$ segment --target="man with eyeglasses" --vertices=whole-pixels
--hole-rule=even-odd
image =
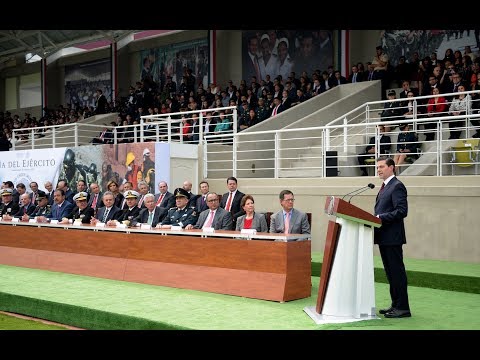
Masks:
[[[270,227],[269,233],[299,234],[310,234],[310,223],[309,225],[307,214],[294,208],[294,194],[289,190],[282,190],[279,195],[280,203],[283,209],[279,211],[271,216]]]
[[[186,230],[193,229],[213,228],[216,230],[232,230],[233,225],[232,221],[232,217],[231,213],[220,207],[219,200],[219,196],[214,192],[210,192],[207,196],[207,203],[208,209],[201,212],[195,225],[190,224],[185,227]]]

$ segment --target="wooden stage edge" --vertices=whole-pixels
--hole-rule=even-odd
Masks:
[[[180,288],[282,302],[311,297],[311,241],[277,241],[285,235],[259,234],[262,240],[249,240],[234,238],[235,232],[225,232],[225,238],[218,233],[213,237],[200,231],[185,231],[180,234],[160,233],[153,230],[125,232],[106,228],[96,229],[87,225],[81,228],[61,225],[17,224],[1,222],[0,264],[61,272],[147,284]]]

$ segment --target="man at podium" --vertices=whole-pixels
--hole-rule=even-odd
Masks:
[[[381,309],[379,312],[387,318],[392,318],[411,317],[407,289],[407,277],[403,260],[403,254],[402,247],[406,242],[404,219],[408,213],[407,191],[404,185],[395,175],[395,164],[392,158],[384,157],[380,157],[377,161],[377,171],[378,175],[383,181],[381,188],[377,196],[374,211],[375,215],[382,221],[381,227],[374,229],[374,243],[379,245],[379,249],[386,274],[390,287],[390,293],[392,302],[390,307],[386,309]]]

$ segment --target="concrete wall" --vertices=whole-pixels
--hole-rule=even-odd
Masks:
[[[480,262],[480,244],[478,237],[480,226],[478,219],[480,196],[480,176],[438,177],[400,177],[408,189],[409,213],[405,221],[406,226],[407,242],[403,249],[406,257],[410,258],[473,262]],[[295,195],[295,207],[303,211],[312,213],[312,251],[323,251],[325,242],[326,229],[329,218],[323,211],[327,195],[341,196],[371,182],[378,186],[353,198],[352,204],[373,213],[376,195],[382,180],[372,177],[336,178],[286,179],[238,179],[238,190],[254,195],[256,211],[276,211],[280,209],[278,194],[282,189],[290,189]],[[227,192],[225,179],[208,179],[211,191],[222,193]],[[375,245],[375,254],[378,255],[378,247]]]

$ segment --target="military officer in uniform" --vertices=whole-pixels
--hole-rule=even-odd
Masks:
[[[40,190],[39,190],[37,194],[37,198],[36,199],[37,205],[34,211],[30,216],[30,218],[34,218],[37,216],[42,216],[46,217],[51,214],[51,206],[49,203],[49,198],[45,192]]]
[[[82,191],[76,194],[73,198],[76,205],[72,210],[71,213],[64,217],[62,219],[59,223],[65,224],[65,223],[69,224],[69,220],[74,220],[80,219],[82,224],[90,224],[90,220],[94,215],[94,211],[88,204],[88,194]]]
[[[194,206],[187,206],[189,201],[189,194],[185,189],[181,188],[177,188],[174,193],[176,201],[176,207],[169,208],[167,215],[162,222],[161,225],[157,225],[157,228],[168,229],[172,226],[180,226],[183,228],[190,224],[194,225],[196,223],[198,215]]]
[[[2,203],[0,206],[0,216],[11,215],[16,214],[19,210],[19,205],[13,201],[13,189],[9,188],[4,188],[1,193],[2,199]]]
[[[122,223],[128,226],[130,226],[131,221],[140,213],[141,209],[137,205],[140,194],[134,190],[128,190],[123,193],[123,195],[126,201],[126,208],[122,210],[121,215],[115,220],[109,220],[107,225],[115,225],[115,227],[117,223]]]

